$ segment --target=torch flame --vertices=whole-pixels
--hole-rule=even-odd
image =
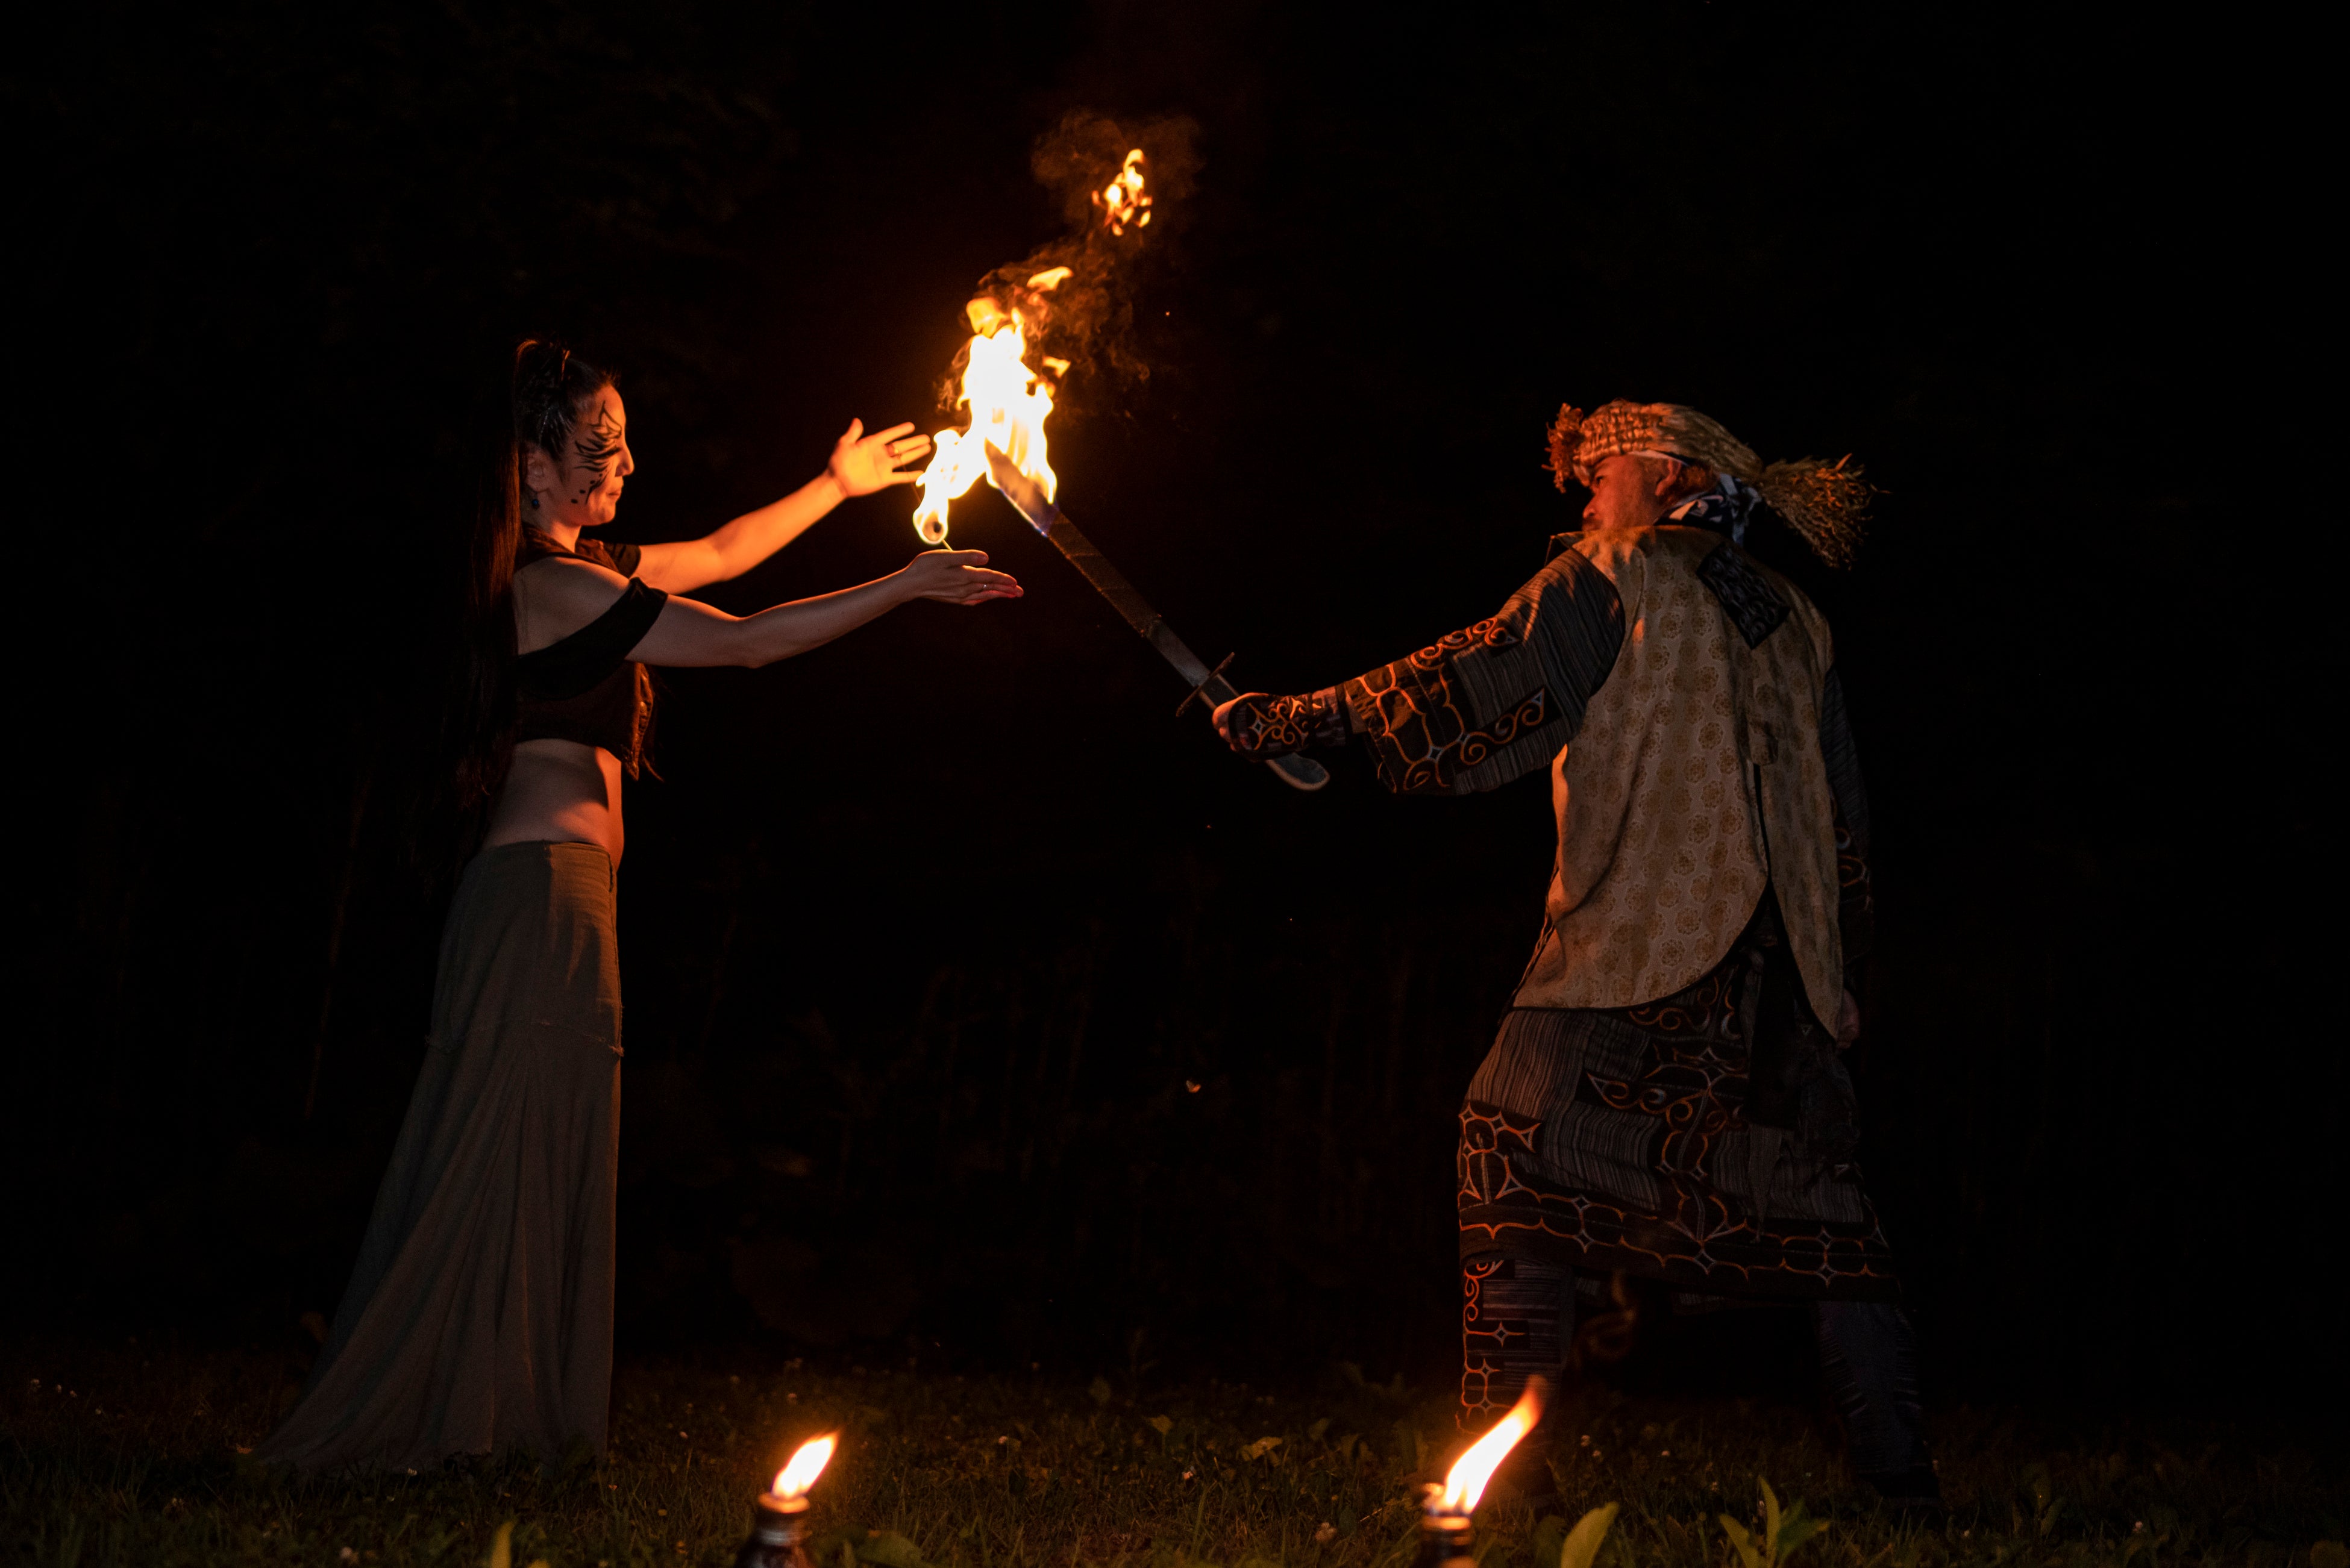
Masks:
[[[1000,449],[1017,470],[1035,483],[1048,505],[1056,496],[1057,478],[1049,463],[1044,422],[1053,410],[1055,390],[1071,368],[1067,358],[1044,356],[1042,373],[1025,364],[1030,324],[1016,302],[1024,296],[1040,324],[1050,326],[1049,303],[1041,299],[1075,275],[1065,264],[1036,272],[1027,279],[1025,294],[1008,288],[1015,302],[1009,304],[991,294],[972,299],[965,306],[973,334],[967,348],[957,407],[970,411],[965,429],[940,432],[933,438],[934,456],[920,479],[921,496],[912,521],[925,544],[942,545],[948,537],[950,505],[982,477],[990,477],[987,447]],[[1149,224],[1152,199],[1145,188],[1145,153],[1139,148],[1128,151],[1115,179],[1091,197],[1113,236]]]
[[[801,1446],[775,1478],[771,1490],[775,1496],[795,1498],[805,1494],[814,1483],[831,1458],[837,1447],[838,1433],[831,1433],[811,1439]]]
[[[1465,1514],[1474,1509],[1493,1472],[1520,1440],[1535,1426],[1541,1415],[1548,1386],[1541,1377],[1532,1377],[1519,1401],[1498,1424],[1470,1448],[1451,1468],[1436,1505],[1445,1512]]]
[[[970,410],[965,430],[941,431],[934,438],[935,455],[920,478],[922,498],[912,519],[922,541],[937,546],[947,538],[950,504],[989,472],[985,448],[992,443],[1008,456],[1014,465],[1036,483],[1048,503],[1057,491],[1057,478],[1048,463],[1045,421],[1054,408],[1054,387],[1024,363],[1027,347],[1024,321],[1016,308],[1005,313],[992,301],[974,300],[969,309],[977,334],[970,342],[958,404]]]
[[[1145,190],[1144,152],[1139,148],[1128,151],[1118,177],[1093,197],[1094,204],[1105,211],[1105,224],[1113,235],[1122,235],[1129,222],[1138,228],[1149,224],[1151,198]]]

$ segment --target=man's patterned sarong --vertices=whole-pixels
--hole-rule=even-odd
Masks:
[[[1595,1272],[1623,1272],[1700,1295],[1792,1299],[1898,1300],[1893,1260],[1851,1154],[1856,1139],[1849,1077],[1827,1032],[1803,1004],[1767,907],[1723,962],[1698,982],[1661,1001],[1618,1010],[1514,1009],[1467,1091],[1457,1163],[1461,1256],[1526,1256]]]

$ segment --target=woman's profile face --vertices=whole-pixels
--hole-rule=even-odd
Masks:
[[[577,418],[567,452],[552,455],[532,448],[525,482],[539,504],[530,520],[540,525],[555,523],[578,527],[595,527],[613,520],[626,477],[635,470],[627,442],[625,408],[617,389],[607,386]]]

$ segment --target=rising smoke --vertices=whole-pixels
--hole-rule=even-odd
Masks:
[[[1122,121],[1086,109],[1076,109],[1036,140],[1031,168],[1038,182],[1055,193],[1069,228],[1023,259],[998,267],[980,280],[977,296],[1019,312],[1027,327],[1030,365],[1053,377],[1058,409],[1092,412],[1116,406],[1118,395],[1149,379],[1149,367],[1135,347],[1134,298],[1139,282],[1181,227],[1184,199],[1193,188],[1200,161],[1195,147],[1199,127],[1187,116]],[[1150,205],[1148,223],[1128,223],[1118,234],[1106,220],[1100,193],[1117,179],[1129,151],[1139,149]],[[969,353],[966,346],[941,384],[941,407],[953,408]],[[1052,288],[1031,287],[1029,280],[1066,266],[1070,274]],[[1055,374],[1044,362],[1065,361],[1068,369]]]

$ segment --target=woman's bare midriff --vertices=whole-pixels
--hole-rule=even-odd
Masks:
[[[620,763],[609,751],[576,742],[537,738],[515,745],[512,767],[494,806],[484,846],[541,841],[588,843],[603,846],[617,867],[624,845]]]

